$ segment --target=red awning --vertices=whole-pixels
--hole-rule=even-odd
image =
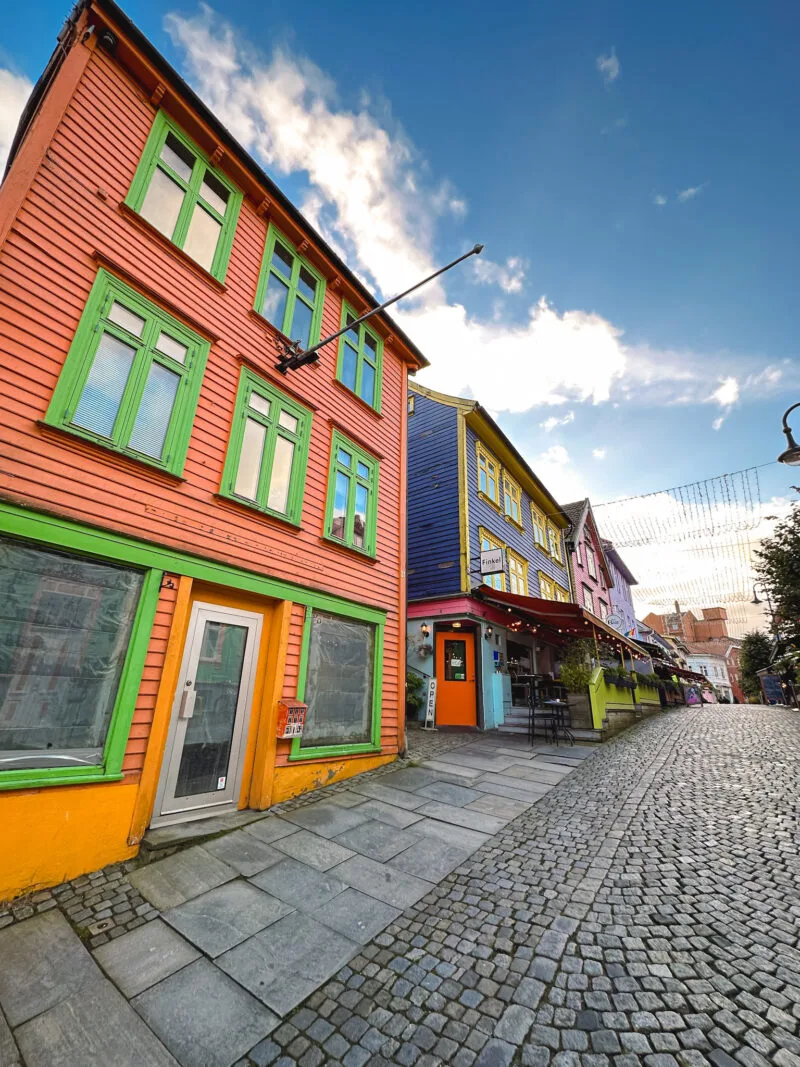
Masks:
[[[562,602],[524,596],[496,590],[488,586],[473,591],[473,595],[534,619],[538,622],[567,632],[572,636],[582,633],[588,635],[592,627],[604,638],[611,639],[623,645],[639,659],[648,656],[638,645],[580,606],[571,602]]]

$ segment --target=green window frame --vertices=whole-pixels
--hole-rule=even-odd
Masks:
[[[331,447],[331,455],[325,525],[325,537],[371,557],[376,555],[376,539],[379,463],[339,431],[333,431]]]
[[[157,113],[141,159],[125,202],[130,209],[139,215],[220,282],[224,284],[243,194],[162,109]]]
[[[303,349],[315,344],[320,338],[325,292],[325,279],[275,226],[270,224],[256,293],[254,309],[290,340],[299,342]]]
[[[342,755],[355,755],[361,753],[379,752],[381,747],[381,719],[383,664],[384,622],[373,619],[358,619],[350,615],[340,615],[343,621],[371,624],[374,630],[373,653],[372,710],[370,739],[365,742],[302,747],[302,737],[294,737],[289,756],[290,761],[316,759],[324,757]],[[309,659],[312,631],[312,619],[316,609],[310,605],[306,607],[297,685],[297,700],[306,702]],[[325,613],[337,615],[336,611]]]
[[[101,268],[95,280],[44,420],[63,430],[176,475],[181,476],[210,344],[156,305]]]
[[[311,412],[250,370],[244,367],[241,374],[227,455],[222,480],[221,495],[296,525],[300,524],[308,456],[312,416]]]
[[[124,756],[143,673],[150,637],[156,614],[163,571],[156,569],[146,570],[125,562],[126,570],[141,570],[142,579],[138,597],[106,732],[101,762],[82,765],[62,765],[46,767],[17,767],[3,771],[0,761],[0,790],[35,788],[50,786],[75,785],[119,780],[123,778],[122,769]],[[58,544],[26,541],[15,535],[11,539],[30,548],[96,563],[113,562],[104,556],[94,555]],[[3,758],[14,763],[14,753],[6,751]],[[30,625],[35,617],[32,613],[24,626]],[[62,584],[52,578],[55,590]],[[45,748],[41,753],[45,759],[48,753]],[[32,604],[31,613],[36,610]],[[29,750],[22,750],[24,756]],[[118,566],[120,561],[112,561]]]
[[[383,341],[366,323],[362,323],[340,337],[336,376],[339,381],[377,411],[380,411],[381,397]],[[359,317],[353,308],[343,300],[342,305],[341,328],[348,326]]]

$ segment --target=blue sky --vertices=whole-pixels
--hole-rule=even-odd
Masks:
[[[214,10],[130,0],[124,8],[374,288],[387,294],[479,241],[486,244],[482,265],[457,268],[424,302],[396,313],[435,365],[421,382],[481,399],[562,499],[589,492],[597,501],[641,493],[769,461],[781,450],[780,413],[800,396],[796,318],[800,225],[796,206],[800,145],[793,133],[800,108],[800,83],[796,76],[796,8],[790,3],[706,5],[680,1],[668,7],[627,3],[510,4],[409,2],[403,5],[251,2],[232,0]],[[34,33],[29,8],[12,7],[4,16],[0,66],[34,80],[48,57],[68,4],[37,3]],[[792,471],[774,465],[761,472],[764,496],[791,496]]]

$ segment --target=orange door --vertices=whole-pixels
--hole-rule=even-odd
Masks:
[[[456,631],[436,633],[436,668],[437,684],[436,707],[436,724],[444,726],[477,726],[476,703],[476,688],[473,634]]]

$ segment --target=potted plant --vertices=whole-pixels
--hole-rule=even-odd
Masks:
[[[587,640],[580,639],[573,642],[569,645],[560,666],[559,680],[566,687],[569,692],[582,693],[586,691],[591,680],[592,673],[591,656],[592,644]]]

